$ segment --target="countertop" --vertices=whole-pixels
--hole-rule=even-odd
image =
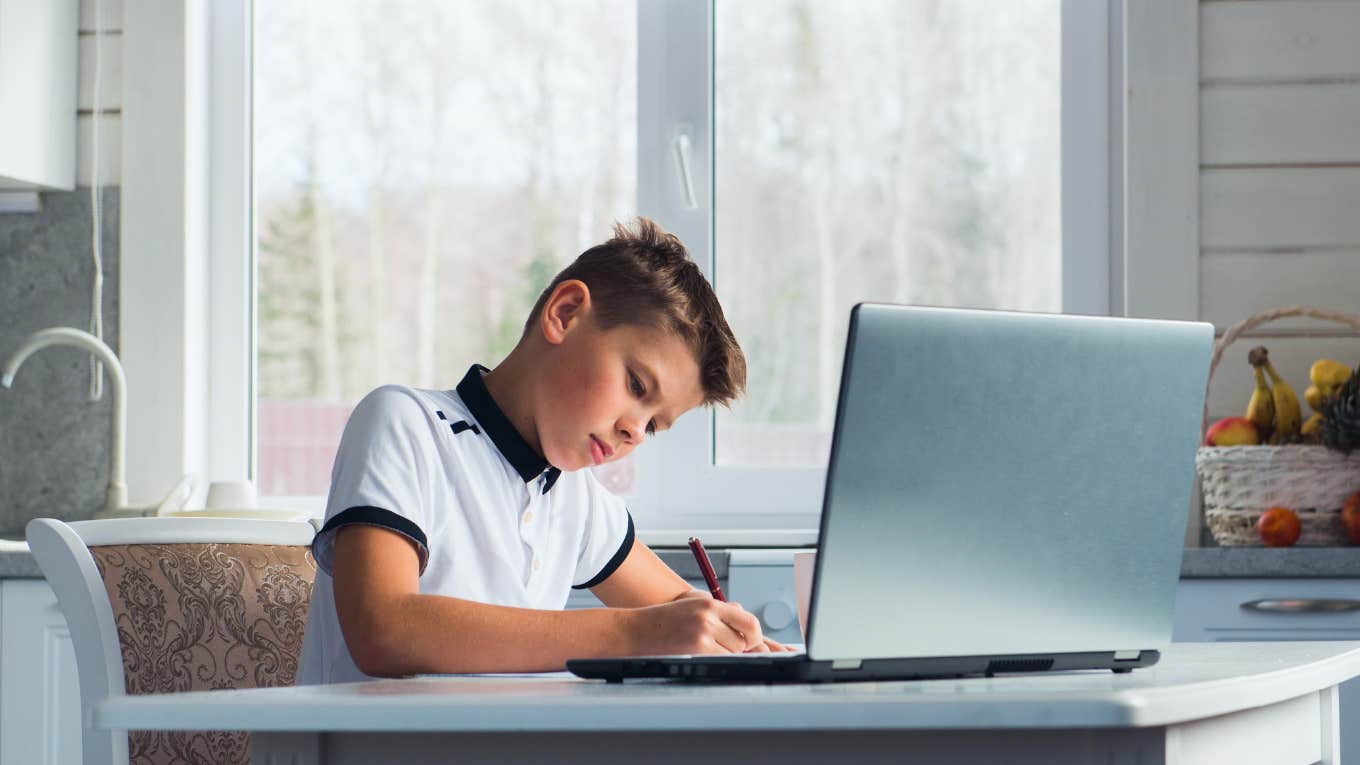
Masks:
[[[1206,548],[1186,548],[1182,554],[1181,578],[1360,578],[1360,547],[1312,548]],[[22,540],[0,538],[0,578],[41,578],[41,572]],[[684,577],[698,579],[699,574],[687,549],[673,551],[659,550],[663,559]],[[720,577],[726,575],[729,557],[721,548],[710,549],[716,571]]]
[[[434,676],[344,684],[112,697],[94,705],[91,724],[101,730],[420,731],[622,731],[749,729],[845,730],[886,729],[1057,729],[1165,726],[1272,704],[1328,688],[1360,674],[1360,642],[1274,642],[1270,643],[1191,643],[1170,645],[1155,666],[1122,675],[1093,671],[920,681],[788,685],[768,684],[710,685],[641,680],[614,685],[559,674],[531,676]]]

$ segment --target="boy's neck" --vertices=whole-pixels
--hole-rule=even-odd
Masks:
[[[483,376],[483,380],[492,398],[527,444],[542,456],[542,449],[537,436],[533,407],[532,384],[534,377],[518,347],[509,356],[493,369]]]

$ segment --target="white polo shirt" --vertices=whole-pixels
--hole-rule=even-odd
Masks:
[[[563,609],[571,589],[593,588],[620,566],[634,542],[634,524],[622,500],[605,489],[589,469],[565,473],[550,465],[524,441],[491,396],[482,378],[485,368],[474,364],[454,391],[433,391],[388,384],[362,398],[347,422],[335,460],[323,527],[311,545],[318,565],[298,673],[298,684],[334,683],[370,679],[352,661],[337,620],[331,569],[335,530],[349,524],[379,525],[411,539],[418,548],[420,563],[419,592],[501,605],[541,609]]]

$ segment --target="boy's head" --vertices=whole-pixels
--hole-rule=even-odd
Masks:
[[[622,458],[651,433],[665,429],[684,412],[701,405],[728,404],[745,390],[746,359],[725,319],[715,293],[678,239],[644,217],[631,228],[616,224],[613,238],[584,252],[553,279],[533,307],[517,351],[527,351],[539,372],[533,390],[536,429],[541,451],[552,465],[568,470]]]

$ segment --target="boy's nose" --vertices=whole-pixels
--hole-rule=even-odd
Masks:
[[[618,431],[627,445],[636,445],[641,439],[643,431],[641,427],[636,423],[632,423],[624,421],[620,421]]]

